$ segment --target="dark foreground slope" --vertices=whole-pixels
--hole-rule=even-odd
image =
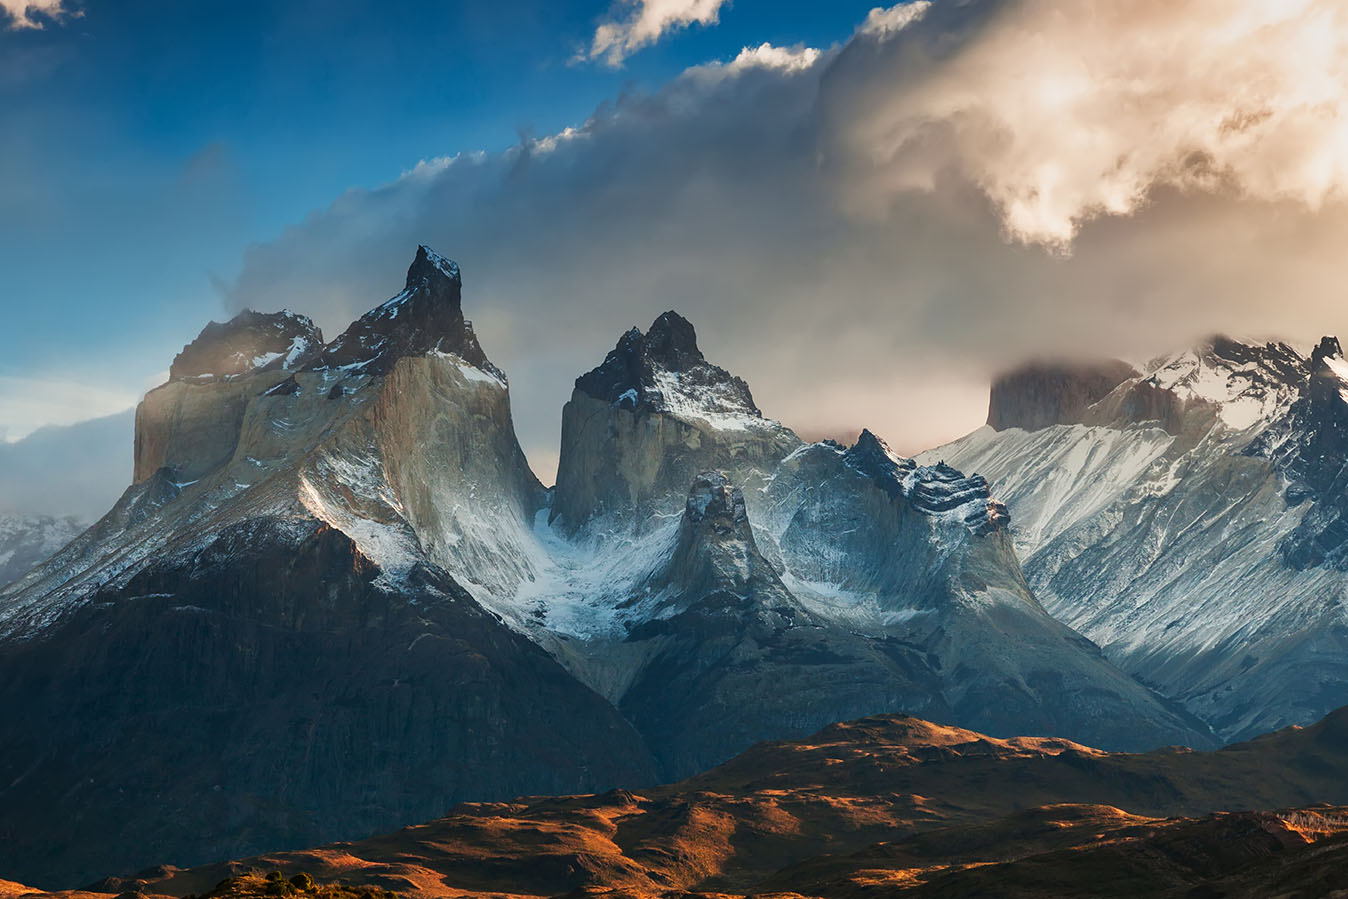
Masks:
[[[45,639],[0,645],[0,710],[13,726],[0,735],[0,780],[5,785],[0,867],[8,876],[68,886],[124,866],[163,861],[193,863],[280,846],[312,845],[339,835],[369,833],[440,815],[458,800],[540,791],[568,792],[654,777],[634,733],[603,700],[568,676],[545,652],[486,613],[442,570],[418,567],[393,591],[345,535],[319,524],[296,532],[272,522],[252,522],[226,531],[186,562],[151,565],[125,585],[98,594]]]
[[[1341,862],[1348,859],[1348,812],[1318,803],[1348,804],[1348,709],[1310,728],[1288,730],[1215,752],[1161,751],[1138,755],[1104,753],[1062,740],[1030,738],[1000,740],[903,716],[883,716],[832,726],[801,742],[761,744],[719,768],[670,787],[459,806],[446,818],[374,839],[181,871],[162,869],[136,879],[109,879],[96,887],[110,893],[131,889],[177,896],[207,891],[226,877],[257,871],[307,872],[324,882],[356,882],[413,896],[683,896],[692,891],[742,895],[776,891],[826,897],[1008,895],[1291,895],[1320,896],[1348,886]]]

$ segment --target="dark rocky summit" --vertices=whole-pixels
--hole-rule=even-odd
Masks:
[[[505,377],[487,358],[461,308],[461,275],[458,265],[421,245],[408,271],[404,291],[362,316],[326,348],[310,367],[315,370],[340,370],[351,374],[380,375],[388,372],[399,358],[437,351],[456,354],[470,364],[499,377]]]
[[[676,515],[682,506],[689,483],[702,471],[722,469],[736,482],[753,490],[781,459],[802,444],[798,437],[780,424],[763,418],[744,380],[707,361],[698,346],[693,325],[675,312],[661,314],[645,334],[634,328],[623,335],[601,365],[577,379],[572,397],[564,408],[559,466],[551,519],[572,534],[594,519],[615,517],[649,524],[654,514]]]
[[[576,390],[599,401],[664,413],[678,410],[680,394],[689,394],[697,400],[702,411],[746,414],[762,417],[744,380],[707,361],[698,346],[693,324],[671,310],[659,316],[645,335],[636,327],[625,333],[601,365],[575,380]]]
[[[930,466],[919,467],[914,460],[896,456],[885,442],[865,428],[854,445],[843,454],[847,466],[868,477],[893,499],[902,496],[917,509],[932,515],[962,510],[965,524],[974,535],[983,536],[1007,526],[1011,520],[1006,505],[993,499],[988,481],[977,473],[969,476],[943,462]]]
[[[1080,422],[1086,410],[1111,392],[1116,386],[1140,374],[1130,365],[1117,359],[1098,362],[1030,363],[996,378],[992,384],[987,424],[998,431],[1015,428],[1033,431],[1056,425]]]
[[[308,317],[288,312],[264,313],[245,310],[226,323],[212,322],[176,356],[170,368],[170,379],[175,381],[218,377],[234,377],[255,371],[290,370],[302,367],[314,359],[323,348],[322,334]]]

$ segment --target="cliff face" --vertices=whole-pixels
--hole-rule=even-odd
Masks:
[[[1133,367],[1119,360],[1108,360],[1094,363],[1030,363],[994,379],[991,391],[987,425],[998,431],[1014,428],[1036,431],[1054,425],[1080,422],[1087,409],[1102,399],[1121,383],[1139,375]]]
[[[673,312],[660,316],[645,335],[635,329],[625,334],[599,367],[577,379],[575,391],[563,410],[561,454],[551,518],[563,530],[576,535],[593,519],[618,518],[624,527],[645,527],[657,515],[677,515],[693,478],[709,469],[721,469],[750,491],[762,486],[777,463],[802,443],[791,431],[761,415],[744,381],[706,360],[697,345],[692,325]]]

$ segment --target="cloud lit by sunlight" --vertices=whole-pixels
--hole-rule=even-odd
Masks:
[[[720,9],[728,0],[620,0],[618,7],[622,14],[600,24],[597,28],[586,55],[590,60],[602,60],[609,66],[618,67],[631,54],[658,41],[666,33],[696,24],[711,25],[717,22]]]
[[[0,0],[0,26],[12,29],[41,29],[44,25],[44,18],[58,21],[73,14],[64,0]]]
[[[1293,200],[1315,209],[1348,186],[1348,8],[1336,0],[1102,0],[1090,3],[1019,0],[990,10],[950,53],[948,28],[962,12],[951,7],[928,28],[907,30],[892,51],[866,62],[864,99],[856,97],[836,124],[836,147],[869,176],[856,181],[854,200],[867,204],[889,202],[897,192],[929,186],[942,170],[953,169],[983,190],[998,208],[1011,238],[1067,248],[1084,222],[1102,216],[1132,214],[1161,186],[1212,192],[1231,191],[1264,201]]]

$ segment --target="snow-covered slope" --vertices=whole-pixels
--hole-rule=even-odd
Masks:
[[[562,461],[547,524],[539,517],[540,575],[512,597],[480,596],[500,616],[547,647],[581,679],[612,700],[643,732],[672,775],[688,773],[760,738],[795,733],[847,716],[900,708],[997,732],[1032,730],[1133,748],[1204,740],[1202,733],[1100,657],[1097,649],[1051,618],[1028,591],[1006,531],[1006,507],[992,498],[986,481],[943,465],[921,466],[893,454],[869,431],[850,449],[828,442],[807,445],[782,424],[762,417],[745,382],[702,356],[691,323],[667,312],[645,332],[629,330],[599,367],[581,376],[564,412]],[[690,541],[709,521],[719,522],[716,540]],[[706,517],[708,502],[724,513]]]
[[[1348,701],[1348,584],[1333,549],[1343,544],[1338,507],[1346,448],[1335,435],[1348,412],[1333,365],[1341,356],[1334,341],[1323,344],[1312,362],[1284,344],[1256,344],[1218,338],[1155,362],[1078,415],[1078,422],[1034,429],[987,427],[926,455],[987,476],[1013,515],[1012,533],[1029,581],[1049,612],[1100,644],[1111,659],[1212,724],[1225,738],[1238,739],[1290,724],[1307,724]]]
[[[0,588],[12,582],[58,551],[84,530],[87,524],[74,517],[58,517],[35,515],[0,515]]]

